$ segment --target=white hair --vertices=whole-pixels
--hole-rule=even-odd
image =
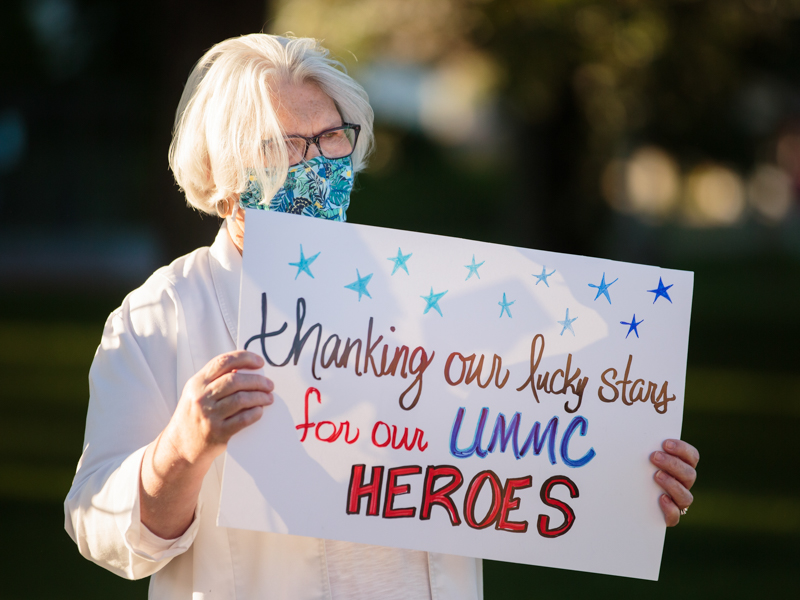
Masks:
[[[282,140],[285,134],[277,120],[272,91],[282,84],[313,83],[331,98],[344,121],[361,125],[361,132],[352,158],[355,172],[362,169],[373,144],[373,112],[364,89],[347,74],[342,64],[329,56],[329,52],[314,39],[281,37],[265,34],[252,34],[226,40],[212,47],[196,64],[187,82],[177,110],[173,137],[169,152],[169,163],[178,184],[185,193],[188,203],[206,213],[218,213],[217,206],[220,201],[235,200],[255,174],[264,200],[270,199],[284,182],[289,166],[285,144],[268,142]]]

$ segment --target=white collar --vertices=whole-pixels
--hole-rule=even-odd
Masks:
[[[237,344],[240,288],[242,268],[242,257],[227,232],[227,225],[224,220],[210,251],[210,263],[212,277],[221,311],[227,328],[234,343]]]

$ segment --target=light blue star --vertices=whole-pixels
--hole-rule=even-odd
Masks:
[[[626,335],[626,340],[631,332],[635,333],[637,338],[639,338],[637,326],[643,322],[643,319],[637,322],[635,319],[635,313],[632,318],[631,322],[620,322],[620,324],[627,325],[630,327]]]
[[[478,264],[475,263],[475,257],[473,253],[472,261],[472,265],[465,265],[465,268],[468,268],[469,270],[468,276],[466,277],[465,281],[471,278],[473,274],[477,276],[480,280],[480,276],[477,269],[485,263],[485,260]]]
[[[314,277],[309,268],[310,264],[319,256],[320,252],[311,257],[307,259],[304,256],[302,244],[300,246],[300,260],[295,263],[289,263],[290,266],[296,266],[298,270],[295,276],[295,281],[301,272],[306,272],[311,278],[315,278]]]
[[[670,297],[668,294],[667,290],[671,288],[675,284],[671,284],[665,287],[662,280],[660,276],[658,287],[652,290],[647,291],[655,294],[653,303],[655,304],[656,300],[660,297],[665,297],[671,304],[672,302]]]
[[[596,301],[601,295],[605,295],[610,305],[611,303],[610,296],[608,292],[608,288],[614,283],[619,280],[618,278],[611,282],[606,285],[605,278],[605,273],[603,273],[602,279],[599,285],[592,284],[588,284],[589,286],[597,289],[598,291],[596,296],[594,300]]]
[[[545,283],[548,288],[549,284],[546,278],[557,272],[554,270],[550,273],[546,273],[546,268],[544,265],[543,267],[541,275],[532,274],[537,278],[536,286],[541,282]]]
[[[575,333],[572,327],[572,323],[577,319],[577,317],[570,319],[569,316],[569,310],[567,307],[566,312],[565,320],[557,322],[563,326],[560,335],[564,336],[563,335],[566,330],[569,330],[575,337]]]
[[[357,281],[354,282],[343,287],[353,290],[359,293],[358,300],[360,302],[362,295],[365,295],[371,299],[371,295],[369,293],[367,289],[367,285],[371,279],[372,273],[362,278],[357,268]]]
[[[500,318],[502,318],[504,312],[508,313],[509,318],[513,318],[510,312],[509,307],[515,303],[515,301],[507,302],[505,293],[503,293],[503,300],[497,303],[501,306]]]
[[[427,296],[419,296],[427,302],[426,306],[422,314],[427,314],[431,308],[435,309],[441,316],[443,316],[442,312],[437,302],[449,291],[447,290],[441,293],[434,294],[431,286],[430,294]]]
[[[408,275],[409,273],[406,263],[408,259],[413,255],[411,253],[403,255],[400,248],[398,247],[397,257],[390,257],[386,260],[394,261],[395,264],[392,271],[391,275],[394,275],[398,268],[402,268]]]

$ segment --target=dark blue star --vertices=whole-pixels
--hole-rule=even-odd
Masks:
[[[562,330],[560,334],[561,336],[568,329],[575,337],[575,333],[572,327],[572,323],[577,319],[577,317],[570,319],[569,316],[569,310],[567,307],[566,312],[565,320],[557,322],[563,326]]]
[[[605,273],[603,273],[602,279],[599,285],[592,284],[588,284],[589,286],[597,289],[598,291],[596,296],[594,300],[596,301],[601,295],[605,295],[610,305],[611,303],[610,296],[608,292],[608,288],[614,283],[619,280],[618,278],[611,282],[606,285],[605,278]]]
[[[626,335],[626,340],[629,335],[633,331],[636,335],[639,339],[638,328],[637,330],[638,325],[642,323],[643,319],[637,322],[635,319],[635,313],[632,318],[631,322],[620,322],[620,324],[627,325],[630,327]]]
[[[515,303],[515,301],[507,302],[505,293],[503,293],[503,300],[497,303],[501,306],[500,318],[502,318],[504,312],[508,313],[509,318],[513,318],[510,312],[509,307]]]
[[[360,302],[362,295],[366,295],[367,297],[372,298],[366,287],[370,280],[371,280],[372,274],[370,274],[362,278],[359,272],[357,268],[357,281],[354,282],[343,287],[353,290],[359,293],[358,300]]]
[[[427,314],[431,308],[435,309],[441,316],[443,316],[442,312],[437,302],[449,291],[447,289],[445,292],[434,294],[431,286],[430,294],[427,296],[419,296],[427,302],[426,306],[422,314]]]
[[[670,297],[668,294],[667,290],[671,288],[675,284],[671,284],[665,287],[662,280],[660,276],[658,287],[652,290],[648,290],[648,292],[656,294],[655,295],[653,303],[655,304],[656,300],[660,297],[665,297],[671,304],[672,302]]]
[[[477,269],[485,263],[485,260],[478,264],[475,263],[475,257],[473,253],[472,261],[472,265],[465,265],[465,268],[468,268],[469,270],[468,276],[466,277],[465,281],[471,278],[473,274],[477,276],[480,280],[480,276]]]
[[[408,275],[409,273],[406,263],[408,259],[413,255],[411,253],[403,255],[400,248],[398,247],[397,257],[390,257],[386,260],[394,261],[394,266],[391,275],[394,275],[398,268],[402,268]]]
[[[302,244],[300,246],[300,260],[295,263],[289,263],[290,266],[296,266],[298,270],[295,276],[295,281],[301,272],[306,272],[311,278],[315,278],[314,277],[309,268],[310,264],[319,256],[320,252],[311,257],[307,259],[304,256]]]
[[[546,278],[557,272],[554,270],[550,273],[546,273],[546,268],[544,265],[543,267],[541,275],[532,274],[537,278],[536,286],[541,282],[545,283],[548,288],[549,284]]]

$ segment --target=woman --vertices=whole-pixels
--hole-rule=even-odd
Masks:
[[[445,555],[221,528],[216,526],[223,453],[231,436],[269,413],[273,388],[272,381],[251,371],[264,365],[257,354],[235,350],[244,217],[239,205],[344,220],[354,173],[363,167],[372,142],[372,113],[365,93],[315,41],[255,34],[222,42],[207,52],[192,72],[179,107],[169,161],[177,181],[194,207],[226,218],[213,246],[196,251],[157,271],[142,287],[132,292],[109,318],[90,373],[90,400],[84,451],[66,504],[66,528],[84,556],[127,578],[151,576],[150,598],[414,598],[466,599],[482,597],[480,560]],[[692,499],[688,490],[695,479],[696,450],[681,441],[671,440],[651,458],[659,468],[657,479],[667,493],[660,499],[668,524],[674,525]]]

